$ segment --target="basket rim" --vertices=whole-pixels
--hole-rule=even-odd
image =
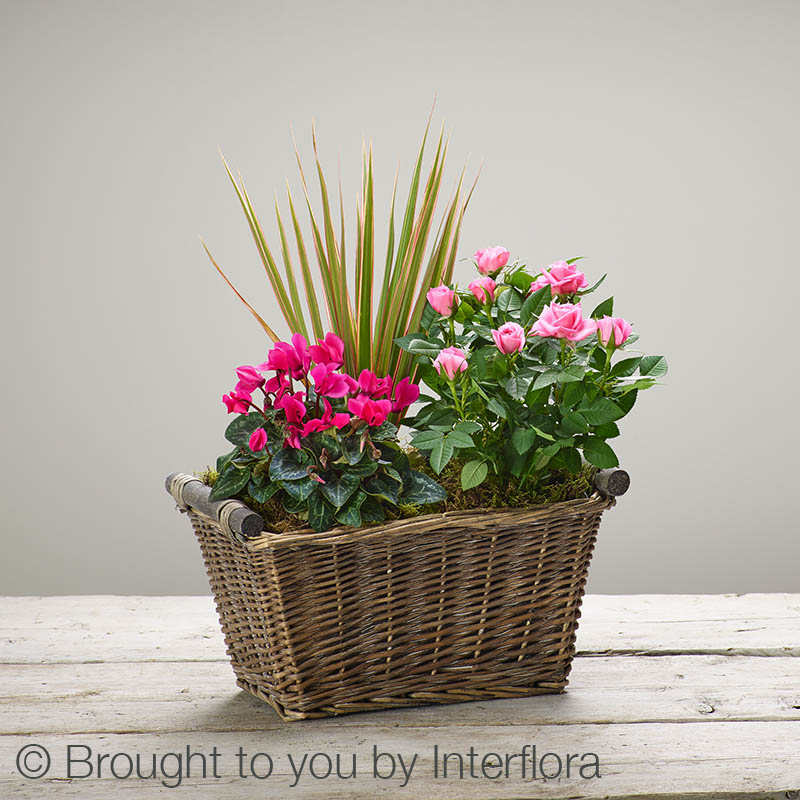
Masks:
[[[441,523],[448,520],[458,520],[462,522],[474,520],[477,524],[473,534],[488,537],[496,535],[492,525],[487,525],[488,520],[494,518],[505,519],[513,517],[523,524],[551,517],[558,518],[574,514],[602,512],[615,505],[615,499],[596,492],[588,497],[527,507],[482,508],[434,513],[356,528],[341,526],[320,532],[307,528],[283,532],[264,531],[258,536],[243,542],[248,549],[256,551],[275,546],[324,545],[355,542],[387,536],[392,537],[428,533],[431,523]]]

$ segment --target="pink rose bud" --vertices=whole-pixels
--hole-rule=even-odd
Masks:
[[[468,287],[478,301],[482,303],[486,303],[493,302],[495,298],[496,283],[490,276],[484,276],[477,280],[470,283]]]
[[[522,350],[525,344],[526,338],[524,330],[520,325],[514,322],[509,322],[502,325],[498,330],[492,330],[492,336],[496,345],[501,352],[507,355]]]
[[[458,301],[454,291],[445,285],[429,289],[427,295],[427,300],[436,312],[446,317],[451,316]]]
[[[434,367],[440,375],[444,372],[445,377],[449,380],[453,380],[457,374],[467,369],[467,359],[464,351],[456,347],[449,347],[440,351],[433,363]]]
[[[253,432],[249,438],[249,447],[251,451],[256,452],[262,451],[265,447],[267,443],[267,432],[262,428],[258,428]]]
[[[588,337],[597,330],[595,320],[583,318],[581,304],[559,303],[554,301],[544,308],[539,318],[532,328],[533,335],[560,338],[575,342]]]
[[[620,317],[611,317],[606,315],[601,319],[597,321],[598,338],[604,346],[607,346],[613,334],[613,340],[615,348],[621,346],[628,338],[632,331],[632,326],[624,319]]]
[[[509,251],[502,247],[497,246],[479,250],[475,253],[475,257],[478,270],[484,275],[493,275],[501,270],[508,263],[509,257]]]

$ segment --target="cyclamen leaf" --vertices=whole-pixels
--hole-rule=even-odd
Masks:
[[[655,378],[661,377],[667,374],[668,367],[666,359],[662,356],[646,356],[641,359],[641,363],[639,369],[640,374]]]
[[[292,497],[297,500],[306,500],[314,490],[317,484],[309,476],[298,480],[287,480],[283,481],[279,484],[270,484],[281,487]]]
[[[247,415],[242,414],[236,417],[227,427],[225,433],[225,438],[234,445],[242,447],[247,447],[251,434],[256,430],[264,425],[265,420],[259,413],[255,412]]]
[[[213,487],[209,495],[209,500],[214,501],[230,498],[239,492],[247,485],[251,475],[250,469],[238,469],[230,465],[218,478]]]
[[[261,504],[265,503],[275,494],[281,489],[281,484],[272,482],[271,483],[267,483],[263,486],[259,486],[251,480],[248,486],[247,492],[253,500]]]
[[[447,495],[446,491],[434,480],[427,475],[417,471],[411,470],[405,483],[405,487],[403,497],[403,502],[412,504],[423,505],[433,503],[440,502],[446,499]]]
[[[295,480],[302,478],[307,477],[307,472],[306,467],[300,464],[297,459],[296,452],[292,448],[287,448],[277,452],[272,458],[269,471],[270,478],[274,481]]]
[[[379,478],[372,478],[364,487],[365,491],[369,494],[383,499],[396,505],[399,500],[399,486],[393,481],[385,481]]]
[[[461,482],[462,490],[466,491],[479,485],[484,481],[488,473],[488,468],[486,463],[480,460],[473,460],[468,462],[462,467],[461,476]]]
[[[340,509],[336,512],[335,517],[336,521],[345,526],[358,527],[362,524],[361,508],[367,496],[363,491],[359,491],[351,497],[349,501]]]
[[[582,445],[583,452],[587,461],[596,466],[602,469],[616,467],[619,463],[616,455],[611,447],[601,438],[592,436],[587,438]]]
[[[334,520],[334,510],[327,502],[319,491],[315,491],[309,496],[307,501],[308,509],[308,520],[309,524],[315,531],[319,532],[328,530],[332,527]]]
[[[334,475],[326,479],[326,484],[319,484],[319,490],[335,509],[341,508],[358,488],[361,482],[360,476],[355,475],[348,471],[338,476]]]

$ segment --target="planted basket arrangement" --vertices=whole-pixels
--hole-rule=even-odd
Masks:
[[[560,692],[566,686],[588,566],[602,514],[629,485],[609,442],[619,435],[618,422],[666,371],[665,358],[631,352],[636,335],[607,298],[586,315],[585,297],[599,288],[605,276],[590,286],[577,258],[530,269],[499,246],[477,251],[474,257],[475,278],[462,290],[453,281],[461,224],[473,187],[465,189],[462,176],[442,214],[435,215],[448,145],[440,135],[431,164],[424,173],[425,131],[402,216],[395,228],[396,180],[381,276],[376,269],[372,153],[366,152],[354,243],[346,250],[342,189],[336,214],[314,146],[322,214],[314,212],[302,165],[300,171],[311,234],[308,248],[292,196],[288,196],[289,217],[276,216],[282,274],[243,182],[228,170],[291,337],[282,342],[265,320],[237,293],[273,342],[263,363],[238,367],[236,384],[222,399],[233,416],[225,435],[231,447],[203,476],[172,474],[166,487],[189,517],[199,540],[238,685],[271,704],[285,720],[401,706]],[[317,267],[321,296],[311,269],[310,249]],[[354,283],[345,253],[352,253]]]

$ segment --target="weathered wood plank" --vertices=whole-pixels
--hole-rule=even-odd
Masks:
[[[226,659],[211,597],[121,597],[95,597],[0,598],[0,663],[77,663],[99,661],[210,661]],[[727,654],[800,656],[800,595],[778,594],[744,595],[687,595],[587,596],[578,636],[578,649],[581,654]]]
[[[800,720],[800,659],[708,656],[624,657],[580,658],[572,672],[568,694],[387,711],[378,714],[357,714],[315,722],[319,730],[329,732],[341,727],[418,726],[507,725],[762,720]],[[240,731],[283,731],[286,727],[269,706],[236,688],[232,671],[225,662],[152,663],[129,664],[37,665],[0,665],[0,733],[17,734],[101,732]]]
[[[16,774],[0,774],[0,796],[7,798],[80,797],[90,800],[124,792],[139,799],[169,793],[153,780],[116,780],[105,770],[102,778],[65,780],[67,745],[89,745],[94,753],[164,756],[168,752],[209,752],[217,747],[219,779],[199,776],[200,762],[195,758],[193,776],[182,781],[194,798],[221,800],[258,797],[379,798],[408,797],[423,791],[426,798],[445,800],[457,798],[555,798],[559,797],[614,798],[672,798],[690,795],[764,798],[767,792],[774,796],[800,788],[800,761],[797,757],[800,722],[728,722],[687,724],[674,723],[605,725],[416,727],[402,728],[376,725],[368,734],[357,728],[339,728],[335,737],[315,723],[285,726],[280,732],[199,734],[39,736],[36,741],[51,751],[52,765],[47,777],[29,781]],[[521,753],[524,745],[537,745],[537,760],[547,751],[562,756],[562,775],[556,780],[531,779],[529,762],[523,779],[520,758],[509,761],[509,775],[491,779],[480,774],[480,759],[490,752],[505,756]],[[296,786],[288,754],[300,761],[303,755],[319,752],[343,756],[348,768],[356,754],[356,778],[316,780],[304,772]],[[447,778],[433,778],[434,746],[442,753],[466,752],[473,746],[479,757],[475,763],[479,777],[460,778],[451,771]],[[405,788],[400,777],[380,781],[372,776],[373,745],[383,752],[404,754],[407,765],[416,753],[418,757]],[[274,761],[273,774],[265,781],[238,778],[236,752],[241,746],[246,754],[269,753]],[[0,737],[0,763],[13,765],[18,749],[31,740],[14,736]],[[588,753],[597,754],[601,778],[580,778],[575,767],[591,763]],[[571,753],[585,757],[573,760],[569,779],[565,777],[563,763]],[[552,776],[557,770],[552,757],[543,764]],[[169,758],[165,771],[173,773],[176,762]]]

